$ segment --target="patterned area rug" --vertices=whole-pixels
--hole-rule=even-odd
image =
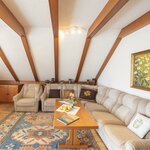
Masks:
[[[68,136],[68,130],[58,130],[54,129],[52,124],[53,122],[53,113],[21,113],[13,112],[13,113],[9,115],[1,122],[0,123],[0,149],[9,149],[15,150],[13,149],[30,150],[34,150],[32,149],[40,150],[44,150],[57,149],[58,143],[64,143]],[[87,144],[89,148],[87,149],[99,149],[99,148],[90,130],[78,130],[78,137],[81,142],[82,143]]]

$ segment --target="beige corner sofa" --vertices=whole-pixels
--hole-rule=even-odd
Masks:
[[[134,117],[137,112],[142,114],[148,117],[150,117],[150,100],[148,100],[129,94],[122,92],[118,90],[102,86],[98,86],[98,93],[96,99],[96,103],[88,102],[85,104],[85,108],[90,112],[93,117],[97,122],[99,128],[97,131],[109,150],[150,150],[150,130],[147,135],[142,139],[135,134],[130,130],[126,127]]]
[[[43,89],[41,85],[39,84],[25,84],[19,93],[15,96],[13,98],[14,103],[15,111],[30,112],[30,111],[33,112],[38,112],[39,107],[39,103],[40,97],[43,91]]]
[[[81,87],[83,86],[87,88],[93,89],[97,89],[98,92],[96,96],[96,101],[94,102],[90,102],[84,99],[81,99],[81,101],[85,107],[93,117],[96,121],[99,127],[97,131],[100,136],[109,150],[150,150],[150,130],[148,133],[143,139],[140,138],[130,130],[127,127],[130,122],[134,117],[137,112],[138,112],[148,117],[150,117],[150,100],[147,100],[134,95],[129,94],[115,89],[103,86],[82,85],[80,84],[47,84],[41,97],[42,105],[42,111],[53,111],[56,98],[48,98],[50,89],[60,89],[61,93],[61,98],[62,100],[64,95],[63,92],[66,89],[73,89],[76,97],[79,97]]]

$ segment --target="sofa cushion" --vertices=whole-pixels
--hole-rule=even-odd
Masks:
[[[139,103],[139,97],[129,94],[124,94],[120,99],[119,97],[118,101],[113,108],[112,112],[120,119],[124,122],[127,124],[125,125],[129,124],[129,123],[136,111],[138,103]]]
[[[54,106],[55,105],[55,101],[59,99],[53,98],[46,98],[48,99],[44,100],[44,106],[49,107],[50,106]]]
[[[141,138],[142,138],[147,134],[150,129],[150,118],[149,118],[138,113],[137,113],[134,118],[133,118],[128,126],[129,129]]]
[[[74,90],[72,89],[64,89],[62,93],[63,93],[63,98],[67,99],[70,98],[70,93],[73,93],[74,95]]]
[[[18,100],[16,105],[19,106],[26,106],[24,107],[29,106],[30,106],[30,107],[35,105],[35,99],[33,98],[23,98]]]
[[[89,100],[93,101],[94,100],[95,102],[97,91],[93,89],[83,88],[82,87],[80,93],[79,98],[81,99],[85,99],[91,101]]]
[[[141,139],[137,136],[125,126],[119,125],[105,125],[104,128],[104,130],[107,136],[111,141],[113,143],[116,145],[118,146],[116,147],[121,147],[121,145],[124,145],[127,141],[132,140],[136,140]]]
[[[97,122],[99,126],[100,129],[102,127],[106,124],[113,124],[120,125],[124,125],[124,122],[123,122],[117,118],[117,117],[110,113],[106,112],[93,111],[92,114],[92,115]]]
[[[108,110],[103,106],[97,103],[89,102],[88,101],[85,105],[85,107],[88,111],[92,112],[93,111],[97,111],[108,112]]]
[[[99,85],[101,86],[98,87],[98,91],[96,97],[96,102],[100,104],[102,104],[104,99],[103,99],[106,93],[109,88],[108,88],[104,86]]]
[[[49,96],[49,98],[60,98],[60,89],[50,89]]]
[[[106,96],[105,94],[103,105],[110,111],[111,111],[113,107],[116,103],[121,92],[119,90],[113,89],[109,89],[111,90],[107,91]]]

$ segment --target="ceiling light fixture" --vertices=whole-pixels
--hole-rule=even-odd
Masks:
[[[60,36],[62,36],[62,34],[66,34],[66,35],[71,34],[81,34],[86,32],[86,29],[82,27],[76,26],[70,26],[72,27],[66,28],[64,29],[59,31]],[[62,32],[63,32],[64,33],[62,33]]]

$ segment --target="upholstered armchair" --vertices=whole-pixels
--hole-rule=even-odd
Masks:
[[[41,96],[42,111],[54,111],[54,109],[55,101],[62,98],[62,84],[47,84],[44,89],[44,91],[42,95]]]
[[[41,85],[39,84],[25,84],[20,92],[21,93],[19,93],[13,97],[14,104],[15,110],[16,111],[29,112],[27,111],[32,112],[38,112],[39,104],[40,97],[43,91],[43,89]]]

